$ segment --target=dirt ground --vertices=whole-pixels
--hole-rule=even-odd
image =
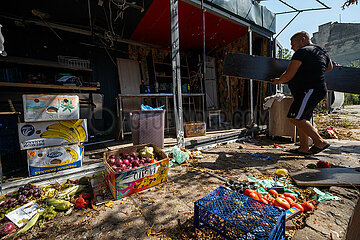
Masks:
[[[325,114],[320,114],[314,115],[314,121],[319,131],[323,132],[327,126],[333,128],[338,137],[339,140],[345,140],[360,141],[360,106],[356,105],[352,106],[346,106],[337,113]]]
[[[194,202],[203,197],[224,183],[205,172],[215,173],[224,177],[240,181],[247,180],[247,176],[251,175],[260,178],[274,176],[275,169],[284,168],[291,172],[305,168],[310,163],[315,163],[319,160],[325,160],[341,166],[352,167],[358,167],[360,156],[360,135],[359,126],[360,116],[352,110],[347,110],[342,113],[325,116],[318,116],[315,120],[319,129],[325,126],[333,126],[340,139],[332,139],[330,148],[315,156],[298,156],[285,152],[284,149],[295,147],[286,139],[272,139],[263,135],[250,139],[203,150],[203,158],[173,167],[169,170],[169,178],[167,182],[152,188],[117,201],[112,204],[99,206],[98,211],[92,210],[74,211],[69,217],[60,212],[54,221],[33,228],[20,239],[127,239],[224,239],[214,232],[206,228],[200,230],[193,228]],[[344,239],[347,226],[359,194],[359,190],[354,187],[346,188],[332,187],[330,188],[322,188],[323,191],[328,191],[341,197],[342,201],[327,201],[319,203],[314,211],[309,214],[304,214],[292,222],[300,229],[286,232],[288,239],[298,240],[307,239]]]

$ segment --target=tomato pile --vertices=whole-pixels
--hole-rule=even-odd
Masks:
[[[287,210],[292,207],[296,207],[298,209],[302,212],[312,211],[315,207],[312,203],[308,202],[299,203],[297,197],[293,194],[289,193],[279,194],[276,190],[272,189],[271,189],[267,192],[269,193],[264,195],[260,193],[253,189],[246,189],[243,194],[261,202]]]

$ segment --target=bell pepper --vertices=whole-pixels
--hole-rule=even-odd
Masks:
[[[89,201],[84,199],[83,197],[79,197],[76,201],[75,203],[75,207],[81,209],[87,207],[89,205]]]

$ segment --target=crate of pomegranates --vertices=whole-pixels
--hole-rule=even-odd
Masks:
[[[105,178],[111,192],[116,200],[154,186],[163,182],[167,181],[168,176],[169,160],[167,154],[158,147],[152,144],[145,144],[141,145],[131,146],[107,152],[104,153],[105,174]]]

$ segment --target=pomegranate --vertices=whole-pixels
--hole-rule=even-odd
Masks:
[[[107,163],[111,166],[115,164],[115,158],[109,158],[107,161]]]
[[[123,162],[124,164],[128,166],[130,163],[128,159],[124,159]]]
[[[115,164],[117,167],[121,167],[123,163],[123,160],[119,159],[116,159]]]

